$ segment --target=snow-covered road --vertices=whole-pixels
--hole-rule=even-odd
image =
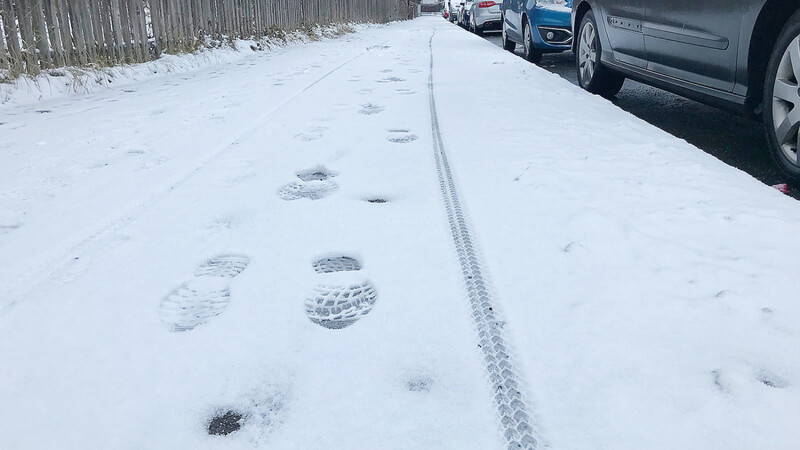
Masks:
[[[562,449],[793,449],[800,440],[800,279],[800,210],[794,201],[664,132],[434,16],[306,45],[244,56],[236,62],[25,106],[0,106],[0,448],[18,449],[68,448],[498,449],[525,438],[529,423],[538,445]],[[509,360],[494,364],[522,391],[500,398],[490,359],[506,354]],[[208,436],[209,423],[216,429],[240,418],[241,429],[226,436]],[[482,341],[493,331],[491,353]]]

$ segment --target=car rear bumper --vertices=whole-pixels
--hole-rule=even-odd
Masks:
[[[500,18],[496,20],[487,20],[481,23],[476,20],[477,26],[484,30],[500,30],[502,26],[502,22]]]
[[[501,11],[500,11],[499,3],[494,6],[483,8],[477,7],[473,8],[474,20],[475,25],[482,28],[495,27],[499,29],[501,22]]]

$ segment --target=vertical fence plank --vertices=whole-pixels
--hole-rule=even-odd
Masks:
[[[52,60],[49,42],[48,39],[47,27],[43,11],[43,4],[41,0],[35,0],[30,3],[31,9],[31,18],[34,34],[36,48],[41,67],[52,67]]]
[[[35,42],[30,15],[30,0],[16,0],[17,10],[17,22],[18,22],[24,61],[25,61],[25,71],[29,73],[38,73],[39,69],[38,62],[36,57]]]
[[[2,32],[0,34],[0,74],[6,75],[7,72],[9,77],[11,71],[10,67],[11,61],[7,48],[6,50],[5,35],[5,27],[6,29],[5,21],[3,18],[4,15],[3,10],[3,6],[4,5],[0,4],[0,28],[2,28]]]
[[[54,8],[54,14],[58,17],[59,31],[61,38],[61,43],[63,51],[64,64],[69,65],[78,64],[75,53],[76,49],[73,43],[72,32],[69,19],[69,15],[67,7],[64,2],[67,0],[51,0]]]
[[[100,19],[103,35],[104,46],[107,57],[112,63],[118,63],[121,59],[121,55],[119,49],[119,44],[116,39],[114,31],[113,14],[112,6],[110,0],[98,0],[98,4],[100,9]]]
[[[145,7],[145,0],[134,0],[134,4],[136,12],[136,17],[137,21],[134,26],[137,26],[137,36],[141,39],[139,43],[143,57],[142,61],[148,61],[151,59],[150,54],[150,49],[147,29]]]
[[[58,67],[66,64],[64,57],[64,50],[60,32],[59,31],[60,26],[56,9],[55,0],[42,0],[45,14],[46,26],[53,55],[53,64]]]
[[[16,16],[15,9],[10,0],[0,0],[0,12],[4,25],[3,29],[9,60],[9,69],[11,77],[19,75],[23,71],[22,60],[22,52],[19,43],[19,37],[16,25]]]
[[[138,24],[138,19],[137,0],[125,0],[126,6],[128,10],[128,25],[130,28],[131,44],[135,58],[135,62],[141,62],[145,60],[145,56],[142,50],[140,30]]]

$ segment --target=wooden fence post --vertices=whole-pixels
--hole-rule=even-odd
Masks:
[[[10,0],[1,0],[0,5],[0,12],[4,25],[4,34],[7,47],[9,62],[9,70],[12,77],[19,75],[23,70],[21,49],[19,43],[19,37],[15,23],[16,21],[16,13]]]

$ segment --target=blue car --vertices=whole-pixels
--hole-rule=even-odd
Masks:
[[[540,63],[543,53],[556,53],[571,49],[573,36],[571,28],[571,14],[572,0],[504,0],[502,4],[502,33],[503,49],[514,52],[517,44],[523,45],[525,59],[534,63]]]

